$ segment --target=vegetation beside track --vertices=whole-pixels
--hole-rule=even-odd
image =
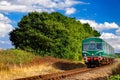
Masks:
[[[8,50],[1,50],[0,53],[0,80],[12,80],[18,78],[33,76],[43,74],[47,74],[51,73],[60,72],[65,70],[77,68],[77,67],[74,66],[79,65],[79,67],[83,67],[84,65],[84,64],[79,62],[75,62],[68,60],[60,59],[52,57],[46,56],[47,57],[42,57],[38,55],[36,55],[32,53],[21,50],[15,49],[12,49]],[[65,63],[66,65],[66,66],[64,65]]]
[[[112,76],[110,76],[109,80],[120,80],[120,63],[119,60],[120,62],[120,59],[118,59],[118,61],[119,63],[117,64],[112,68]]]
[[[22,50],[15,49],[11,49],[9,50],[1,50],[0,53],[0,70],[10,70],[8,69],[14,65],[19,66],[21,66],[23,64],[28,63],[34,59],[36,58],[35,54],[30,53]]]

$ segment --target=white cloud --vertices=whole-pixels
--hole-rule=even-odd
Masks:
[[[116,31],[116,34],[120,35],[120,29],[119,27]]]
[[[109,23],[110,22],[98,23],[93,20],[87,20],[81,19],[80,22],[82,23],[86,23],[90,24],[90,26],[99,31],[106,30],[114,29],[118,29],[119,27],[115,22]]]
[[[76,9],[74,8],[66,8],[66,13],[64,14],[69,14],[67,15],[75,13]]]
[[[9,44],[7,45],[12,44],[8,41],[4,41],[0,40],[0,44]]]
[[[0,13],[0,22],[3,23],[11,23],[11,20],[7,17]]]
[[[9,41],[8,33],[14,29],[12,25],[11,24],[12,21],[7,17],[0,13],[0,49],[4,49],[13,47],[11,44],[10,39]],[[4,2],[4,4],[5,4],[5,3]]]
[[[48,12],[58,10],[62,10],[66,11],[67,15],[68,14],[72,13],[71,14],[75,12],[75,9],[71,7],[76,4],[87,4],[87,3],[77,0],[35,0],[37,1],[33,0],[1,0],[0,3],[0,11],[9,12],[24,12],[39,11],[39,12],[46,11]]]
[[[8,33],[14,29],[12,25],[11,24],[10,25],[11,21],[8,17],[6,17],[2,14],[0,12],[0,37],[6,37],[4,36],[8,35]]]
[[[7,49],[12,48],[14,47],[10,44],[12,44],[8,38],[9,37],[6,38],[5,36],[4,38],[0,38],[1,39],[0,42],[0,49]]]
[[[100,37],[101,38],[105,40],[107,42],[112,46],[114,47],[115,51],[116,52],[120,52],[120,36],[118,36],[112,33],[105,33],[103,32]]]

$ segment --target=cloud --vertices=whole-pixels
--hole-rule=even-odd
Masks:
[[[0,40],[0,44],[10,44],[10,42],[8,41],[4,41]]]
[[[82,23],[86,23],[90,24],[90,26],[99,31],[107,30],[114,29],[118,29],[119,27],[115,22],[109,23],[110,22],[98,23],[93,20],[88,20],[80,19],[81,24]]]
[[[14,28],[11,24],[12,22],[9,18],[0,13],[0,49],[5,49],[13,47],[11,44],[10,40],[9,39],[9,35],[8,37],[9,32],[13,30]]]
[[[6,37],[4,36],[8,35],[8,33],[14,29],[12,25],[11,24],[10,25],[11,21],[8,17],[6,17],[2,14],[0,12],[0,37]]]
[[[120,35],[120,29],[119,27],[116,31],[116,34]]]
[[[105,33],[103,32],[100,37],[101,38],[105,40],[107,42],[112,46],[114,47],[115,51],[116,52],[120,52],[120,36],[118,36],[112,33]]]
[[[11,20],[7,17],[6,17],[2,14],[0,12],[0,22],[3,23],[11,23]]]
[[[36,11],[41,12],[45,11],[49,12],[57,10],[63,10],[67,13],[65,14],[73,14],[75,12],[75,8],[72,8],[73,5],[80,4],[87,4],[87,3],[77,0],[35,0],[37,1],[33,0],[1,0],[0,3],[0,11],[9,12],[29,12]]]
[[[69,15],[75,13],[76,9],[74,8],[66,8],[66,13],[65,14]]]
[[[5,49],[14,48],[11,44],[11,43],[8,39],[2,38],[4,40],[0,40],[0,49]]]

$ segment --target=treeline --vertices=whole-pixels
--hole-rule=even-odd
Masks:
[[[18,28],[16,28],[8,35],[10,35],[10,39],[15,47],[15,48],[24,50],[32,52],[40,55],[43,56],[47,55],[62,58],[77,60],[80,60],[82,57],[81,53],[82,47],[82,43],[81,45],[82,40],[88,37],[93,36],[100,36],[100,33],[95,30],[91,28],[89,24],[82,24],[74,18],[71,18],[63,15],[57,12],[50,13],[44,12],[41,13],[37,12],[31,12],[33,13],[28,13],[28,15],[23,16],[23,17],[19,23],[18,24]]]
[[[120,58],[120,53],[115,53],[116,58]]]

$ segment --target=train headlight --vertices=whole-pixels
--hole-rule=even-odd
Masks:
[[[89,57],[88,56],[87,61],[90,61],[92,59]]]
[[[94,57],[94,60],[97,61],[98,59],[98,57]]]

